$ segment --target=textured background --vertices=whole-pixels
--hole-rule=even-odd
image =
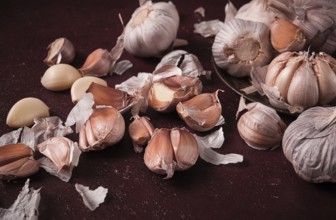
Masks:
[[[240,97],[224,84],[214,72],[210,82],[203,78],[204,92],[211,92],[217,89],[223,89],[225,93],[219,93],[226,122],[223,126],[226,140],[219,153],[238,153],[244,155],[244,162],[239,164],[215,166],[200,160],[188,171],[175,173],[174,178],[167,180],[149,171],[143,161],[143,154],[135,154],[129,137],[125,135],[121,142],[103,151],[84,153],[80,159],[79,166],[75,168],[71,180],[67,183],[41,170],[30,178],[30,186],[36,189],[41,187],[40,219],[318,219],[333,219],[335,215],[336,193],[335,184],[313,184],[305,182],[296,175],[291,165],[284,157],[281,148],[271,151],[259,151],[249,148],[237,134],[235,115]],[[58,37],[67,37],[76,46],[76,57],[73,66],[80,67],[89,53],[98,48],[111,49],[122,30],[118,17],[119,12],[126,23],[138,5],[138,1],[104,0],[87,1],[73,0],[69,1],[61,0],[56,1],[44,0],[2,0],[0,4],[0,134],[12,131],[5,123],[8,111],[16,101],[29,96],[40,98],[50,107],[52,115],[57,115],[64,120],[73,106],[69,92],[49,92],[41,86],[40,79],[47,68],[43,61],[47,53],[46,47]],[[205,38],[193,32],[193,24],[201,20],[223,19],[226,1],[206,0],[180,1],[173,1],[179,12],[181,20],[178,37],[189,40],[189,45],[183,48],[199,57],[205,69],[214,71],[211,60],[211,46],[214,38]],[[93,212],[85,207],[80,196],[74,188],[76,182],[94,189],[100,186],[106,187],[109,191],[104,203]],[[104,78],[111,87],[140,72],[152,72],[159,59],[142,59],[134,57],[125,52],[120,59],[130,59],[135,66],[122,76],[108,76]],[[7,208],[13,203],[24,184],[25,179],[0,183],[0,207]],[[164,114],[148,110],[147,114],[156,127],[178,127],[185,126],[175,113]],[[206,14],[204,19],[192,12],[200,6],[204,6]],[[281,115],[287,123],[294,119],[286,115]],[[234,1],[235,6],[240,7],[245,1]],[[130,113],[124,115],[126,123],[129,123]],[[71,135],[72,140],[77,140],[77,135]]]

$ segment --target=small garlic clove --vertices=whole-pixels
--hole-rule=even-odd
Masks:
[[[172,145],[174,152],[174,156],[176,163],[176,170],[184,170],[188,169],[194,165],[197,161],[199,154],[198,144],[196,140],[192,134],[187,130],[183,128],[173,128],[172,130],[171,128],[170,136]]]
[[[38,171],[40,167],[39,162],[34,159],[31,157],[25,157],[23,158],[22,158],[7,164],[0,167],[0,180],[11,180],[13,179],[26,177],[30,176],[34,174]]]
[[[148,168],[150,170],[155,173],[160,174],[167,174],[166,178],[170,178],[173,176],[175,169],[174,155],[173,148],[171,141],[170,133],[170,129],[161,128],[163,129],[157,129],[154,133],[146,148],[145,147],[144,160],[145,164]]]
[[[123,117],[118,110],[112,107],[106,107],[104,108],[99,108],[94,110],[92,114],[86,122],[85,124],[85,128],[81,129],[80,133],[79,144],[80,149],[85,152],[93,150],[101,150],[111,145],[113,145],[120,141],[123,137],[125,132],[125,122]]]
[[[23,144],[6,144],[8,145],[1,146],[0,149],[0,166],[2,166],[6,164],[17,160],[22,158],[29,157],[33,155],[33,153],[32,149],[27,146]]]
[[[202,82],[198,78],[185,76],[174,76],[166,78],[153,82],[149,91],[148,100],[148,104],[155,110],[161,112],[169,112],[173,111],[176,107],[177,103],[181,102],[201,93],[202,89]]]
[[[177,112],[182,120],[191,128],[196,131],[207,131],[215,127],[218,123],[221,117],[222,109],[221,104],[218,98],[218,92],[221,90],[218,90],[212,93],[203,93],[199,95],[195,96],[188,100],[179,103],[176,107]]]
[[[74,60],[75,54],[75,50],[74,46],[71,41],[70,41],[66,38],[62,37],[64,38],[59,38],[52,42],[48,47],[48,54],[46,58],[44,59],[44,63],[45,63],[50,66],[53,65],[61,63],[70,63]]]
[[[47,89],[51,91],[61,91],[65,90],[70,89],[72,85],[75,81],[81,77],[81,75],[77,69],[68,64],[57,64],[49,67],[45,72],[41,79],[41,84]]]
[[[16,128],[27,126],[30,126],[34,124],[34,118],[50,117],[49,116],[49,107],[41,100],[37,98],[32,97],[28,97],[20,100],[14,104],[7,115],[6,124],[11,127]]]
[[[143,116],[141,117],[137,115],[133,117],[134,120],[130,123],[128,129],[130,137],[131,137],[135,152],[136,152],[140,153],[147,144],[151,138],[153,134],[155,129],[153,125],[149,120],[149,118]]]
[[[94,51],[90,54],[89,55],[82,66],[79,70],[83,76],[95,76],[99,77],[104,76],[108,74],[112,68],[114,61],[111,55],[108,50],[99,48]]]
[[[83,96],[84,95],[91,84],[92,83],[96,83],[105,86],[107,86],[107,82],[104,80],[100,78],[92,76],[86,76],[78,79],[72,84],[70,92],[71,94],[71,98],[73,103],[77,103]]]

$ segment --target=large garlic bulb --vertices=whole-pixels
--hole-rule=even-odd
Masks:
[[[126,51],[136,56],[145,57],[158,56],[163,54],[172,44],[176,37],[179,24],[179,16],[176,7],[170,2],[162,2],[152,3],[152,1],[148,1],[135,10],[130,20],[126,26],[124,31],[124,44]]]
[[[269,36],[269,28],[263,23],[239,19],[233,19],[224,23],[223,27],[216,36],[212,48],[212,52],[214,60],[217,66],[227,71],[228,74],[237,77],[249,76],[252,66],[262,66],[267,64],[272,58],[272,49]]]
[[[306,35],[307,41],[306,45],[312,49],[316,51],[320,51],[325,52],[331,54],[336,51],[336,5],[334,0],[322,0],[318,1],[312,0],[270,0],[268,4],[269,4],[269,9],[274,12],[277,17],[287,19],[291,21],[302,29]]]
[[[325,105],[336,99],[336,60],[329,55],[324,53],[314,54],[310,54],[307,52],[302,52],[298,53],[294,52],[285,52],[276,57],[269,65],[267,71],[265,81],[266,87],[278,90],[282,99],[290,105],[300,107],[304,109],[317,105]]]
[[[301,113],[297,119],[289,125],[284,134],[283,141],[283,151],[285,156],[292,164],[296,173],[302,178],[307,181],[314,182],[336,182],[336,156],[335,158],[336,147],[335,143],[336,137],[336,107],[313,107]]]

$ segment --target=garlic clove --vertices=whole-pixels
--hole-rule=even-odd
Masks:
[[[148,168],[150,170],[155,173],[160,174],[167,174],[166,178],[171,178],[173,175],[175,170],[174,153],[170,135],[170,129],[161,128],[163,129],[157,129],[154,133],[146,148],[145,147],[144,160],[145,164]]]
[[[149,91],[148,100],[148,104],[155,110],[161,112],[169,112],[173,111],[176,107],[177,103],[181,102],[201,93],[202,87],[202,82],[198,78],[185,76],[174,76],[166,78],[153,82]]]
[[[81,75],[77,69],[68,64],[57,64],[49,67],[45,72],[41,79],[41,84],[47,89],[51,91],[61,91],[65,90],[70,89],[72,85],[75,81],[81,77]]]
[[[39,118],[45,117],[49,117],[49,107],[41,100],[37,98],[32,97],[28,97],[20,100],[14,104],[7,115],[6,124],[11,127],[16,128],[27,126],[30,126],[34,124],[34,118],[41,117]]]
[[[44,63],[45,63],[50,66],[53,65],[61,63],[70,63],[74,60],[75,54],[75,50],[74,46],[71,41],[70,41],[66,38],[62,37],[64,38],[59,38],[52,42],[48,47],[48,54],[46,58],[44,59]]]
[[[107,82],[104,80],[100,78],[92,76],[86,76],[78,79],[72,84],[70,92],[72,101],[73,103],[77,103],[83,96],[84,95],[91,84],[92,83],[96,83],[100,85],[107,86]]]
[[[198,144],[196,140],[192,134],[187,130],[183,128],[173,128],[170,133],[170,137],[172,145],[174,151],[174,155],[176,163],[176,170],[184,170],[188,169],[194,165],[197,161],[199,155]]]
[[[150,121],[148,117],[140,116],[137,115],[133,117],[134,120],[130,123],[128,129],[130,137],[131,137],[135,152],[139,152],[138,153],[142,152],[144,146],[146,146],[154,132],[155,129],[153,125]]]
[[[208,131],[216,126],[221,117],[222,109],[221,104],[218,98],[218,92],[221,90],[218,90],[212,93],[203,93],[185,101],[179,103],[176,107],[177,112],[181,118],[188,126],[194,130],[199,131]]]
[[[26,177],[30,176],[34,174],[38,171],[40,167],[39,162],[34,159],[31,157],[25,157],[4,165],[0,167],[0,180],[11,180],[13,179]]]
[[[125,132],[125,122],[123,117],[118,110],[112,107],[107,107],[103,108],[94,109],[92,114],[86,122],[84,128],[80,130],[79,148],[85,152],[93,150],[101,150],[111,145],[113,145],[120,141],[123,137]]]
[[[91,53],[89,55],[82,66],[79,70],[83,76],[95,76],[99,77],[104,76],[108,74],[112,68],[114,61],[111,55],[108,50],[99,48],[95,50]]]

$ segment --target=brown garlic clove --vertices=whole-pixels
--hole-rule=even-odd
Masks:
[[[0,147],[0,179],[7,180],[30,176],[37,172],[39,169],[39,163],[33,157],[33,150],[27,146],[23,144],[10,144]]]
[[[195,77],[183,76],[171,76],[173,77],[164,78],[157,81],[153,82],[149,91],[148,100],[148,104],[155,110],[161,112],[169,112],[173,111],[176,107],[177,103],[184,101],[192,97],[201,93],[202,89],[202,83],[199,79]]]
[[[104,108],[94,109],[93,113],[86,122],[84,127],[81,130],[79,136],[79,148],[85,152],[93,150],[101,150],[111,145],[113,145],[120,141],[123,137],[125,132],[125,122],[123,117],[118,110],[112,107],[108,107]]]
[[[48,54],[46,58],[44,59],[44,63],[45,63],[50,66],[53,65],[61,63],[70,63],[74,60],[75,54],[75,49],[73,44],[66,38],[58,38],[48,46]]]
[[[147,144],[151,138],[153,134],[155,129],[152,123],[150,122],[148,117],[140,116],[137,115],[133,117],[134,120],[130,123],[128,129],[130,137],[131,137],[135,152],[139,153],[143,151],[143,149]]]
[[[83,65],[79,70],[82,74],[84,76],[95,76],[99,77],[104,76],[108,74],[112,68],[114,61],[111,55],[108,50],[99,48],[94,51],[88,56]]]
[[[218,123],[222,117],[222,107],[220,102],[218,98],[218,92],[221,90],[218,90],[212,93],[204,93],[191,98],[191,99],[181,102],[177,104],[176,109],[181,119],[191,128],[196,131],[207,131],[215,127]]]
[[[299,51],[303,49],[305,45],[306,41],[305,35],[302,29],[298,26],[294,24],[290,21],[283,19],[277,19],[270,24],[270,29],[271,43],[274,49],[281,53],[283,52],[290,51]]]

